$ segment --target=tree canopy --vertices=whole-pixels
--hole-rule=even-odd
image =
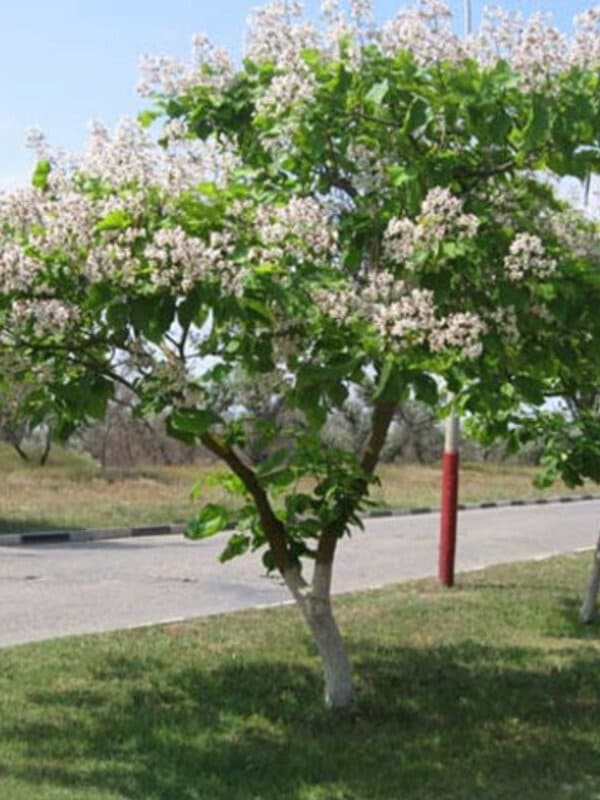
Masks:
[[[226,485],[245,499],[233,520],[224,507],[204,506],[189,535],[208,536],[236,522],[224,558],[261,548],[265,564],[280,571],[301,607],[325,661],[328,701],[343,708],[353,701],[349,669],[329,607],[331,568],[338,541],[356,523],[397,405],[408,397],[439,407],[441,390],[454,393],[457,405],[480,417],[490,435],[505,431],[522,403],[538,405],[576,377],[581,362],[597,375],[599,273],[581,241],[596,235],[589,223],[571,218],[551,179],[568,175],[582,178],[598,167],[600,119],[600,11],[584,13],[569,40],[537,16],[524,23],[500,11],[487,17],[479,33],[463,41],[453,33],[451,17],[442,0],[428,0],[377,27],[367,0],[352,0],[346,13],[335,0],[325,0],[321,25],[304,18],[299,2],[275,2],[252,17],[242,65],[198,35],[190,65],[165,57],[145,59],[141,89],[152,105],[137,121],[123,121],[112,134],[98,123],[81,158],[49,151],[41,135],[32,137],[39,159],[32,187],[3,197],[0,206],[0,325],[4,343],[51,367],[63,378],[64,400],[76,413],[101,413],[116,380],[137,394],[139,413],[167,412],[172,435],[202,443],[230,467]],[[214,387],[233,373],[258,381],[295,414],[292,435],[255,468],[244,455],[247,433],[242,396],[231,415],[217,414],[210,402]],[[374,413],[361,452],[323,447],[320,434],[330,414],[356,392],[366,393]],[[260,431],[265,448],[282,436],[277,423],[266,421]],[[306,583],[299,570],[302,556],[316,560],[312,582]]]

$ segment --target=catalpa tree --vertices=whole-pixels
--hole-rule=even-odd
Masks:
[[[328,0],[318,25],[303,18],[299,3],[275,2],[251,18],[241,67],[199,35],[190,65],[165,57],[144,60],[142,91],[153,103],[137,122],[123,122],[113,134],[95,124],[87,151],[80,158],[48,152],[42,137],[32,137],[40,158],[31,188],[3,197],[0,215],[3,341],[66,376],[64,403],[100,412],[116,380],[137,394],[139,413],[166,413],[171,435],[202,443],[229,468],[223,483],[242,498],[235,513],[215,505],[204,506],[188,534],[201,539],[236,523],[223,559],[258,549],[266,566],[280,573],[303,614],[324,664],[327,704],[348,711],[356,703],[351,668],[331,607],[332,566],[339,541],[359,520],[397,404],[412,397],[436,407],[441,386],[472,411],[510,408],[525,400],[537,403],[562,360],[587,357],[596,327],[597,280],[563,239],[558,221],[562,209],[546,176],[584,175],[598,163],[600,12],[584,14],[570,41],[536,17],[526,23],[501,13],[487,18],[479,34],[463,42],[453,32],[447,6],[431,0],[376,27],[368,1],[354,0],[347,11]],[[233,374],[258,382],[294,414],[270,420],[250,420],[241,395],[230,414],[220,415],[210,406],[215,387]],[[320,434],[328,416],[360,391],[373,409],[369,430],[357,451],[323,447]],[[245,444],[259,436],[267,457],[256,465],[247,458]]]

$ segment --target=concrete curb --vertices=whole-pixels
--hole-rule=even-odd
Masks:
[[[165,524],[163,525],[123,528],[52,531],[37,531],[15,534],[0,534],[0,546],[41,545],[88,542],[105,540],[183,534],[187,528],[187,524]],[[480,503],[459,505],[459,511],[486,510],[490,509],[580,502],[600,500],[600,495],[587,495],[565,496],[524,500],[517,499],[508,501],[485,501]],[[400,517],[438,513],[440,507],[414,507],[406,509],[378,509],[361,515],[363,519],[369,519],[391,517]]]

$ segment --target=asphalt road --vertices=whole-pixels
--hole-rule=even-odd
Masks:
[[[69,635],[104,631],[185,619],[287,601],[288,593],[277,578],[262,576],[258,557],[251,554],[222,566],[216,559],[227,537],[221,536],[195,544],[179,536],[169,536],[70,544],[0,547],[0,647]],[[600,500],[573,503],[467,511],[460,514],[457,570],[472,570],[492,564],[536,558],[594,547],[600,518]],[[368,520],[365,533],[359,531],[339,546],[333,590],[339,592],[372,587],[436,574],[439,514]]]

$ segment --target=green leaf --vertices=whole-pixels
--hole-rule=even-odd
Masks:
[[[384,400],[401,402],[406,394],[406,384],[395,360],[394,356],[388,356],[385,361],[375,388],[373,397],[375,401]]]
[[[416,173],[413,169],[398,165],[390,165],[387,170],[393,186],[400,187],[415,181],[416,177]]]
[[[33,187],[41,190],[45,190],[48,188],[49,178],[52,168],[51,164],[49,160],[40,160],[36,166],[32,178],[32,183]]]
[[[258,300],[250,297],[244,297],[240,299],[242,307],[253,315],[270,324],[274,324],[274,319],[273,315],[267,306]]]
[[[438,385],[431,375],[423,373],[415,376],[413,383],[416,399],[430,406],[435,406],[437,403],[439,398]]]
[[[225,548],[219,556],[219,562],[224,563],[233,559],[246,553],[250,547],[253,538],[247,534],[235,532],[230,538]]]
[[[389,83],[387,79],[384,80],[374,85],[365,96],[365,101],[379,107],[382,103],[389,90]]]
[[[138,114],[137,119],[139,124],[144,128],[149,128],[155,121],[157,119],[162,116],[162,112],[158,110],[152,110],[148,109],[143,111]]]
[[[276,471],[286,460],[288,453],[287,449],[282,448],[277,450],[276,450],[261,463],[256,470],[256,474],[259,479],[262,479],[269,476],[272,472]]]
[[[123,230],[131,226],[132,222],[132,217],[127,211],[120,209],[122,210],[116,210],[110,213],[95,225],[95,230],[99,232],[111,230]]]
[[[524,401],[539,405],[543,404],[544,400],[543,383],[530,376],[520,375],[513,379],[513,385],[516,389]]]
[[[530,119],[528,124],[524,132],[525,142],[530,147],[537,147],[548,139],[550,131],[550,114],[548,109],[547,100],[537,97],[534,101]]]
[[[167,428],[170,435],[185,441],[193,441],[200,437],[214,425],[222,421],[219,415],[209,409],[177,409],[171,413],[167,421]]]
[[[403,133],[407,135],[411,135],[418,129],[423,127],[427,123],[428,109],[428,105],[422,97],[416,97],[411,103],[406,115],[403,127]]]
[[[164,294],[159,296],[143,297],[138,297],[130,303],[129,308],[131,320],[135,328],[153,342],[160,343],[165,332],[169,330],[175,315],[175,300],[168,295]]]
[[[202,510],[198,516],[188,527],[185,533],[186,537],[190,539],[197,540],[210,537],[224,530],[227,524],[229,517],[228,511],[222,506],[214,504],[207,504]]]

